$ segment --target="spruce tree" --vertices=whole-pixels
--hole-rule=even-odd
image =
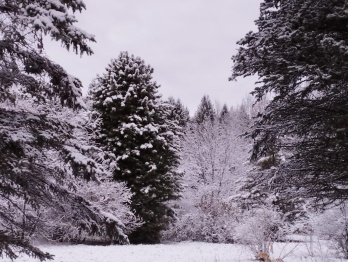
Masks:
[[[0,130],[0,257],[7,256],[12,259],[16,258],[19,251],[43,260],[53,257],[34,247],[31,242],[30,235],[44,233],[38,231],[47,229],[49,221],[45,220],[40,212],[49,210],[56,214],[65,215],[65,221],[74,225],[80,232],[85,231],[96,234],[105,234],[105,223],[112,230],[116,231],[112,237],[117,236],[118,226],[104,215],[101,210],[76,192],[76,184],[70,183],[74,178],[78,179],[95,180],[104,173],[102,162],[95,154],[104,155],[97,147],[87,144],[88,138],[84,137],[77,142],[73,134],[78,128],[81,132],[84,128],[59,117],[51,106],[54,105],[60,108],[69,107],[75,110],[84,106],[81,97],[81,82],[44,55],[42,38],[46,35],[59,42],[67,49],[71,48],[77,53],[92,53],[87,41],[94,41],[94,37],[81,30],[75,26],[76,19],[72,13],[86,8],[81,0],[34,0],[30,1],[18,0],[1,0],[0,5]],[[30,105],[25,107],[20,97],[30,99]]]
[[[220,122],[224,122],[230,117],[230,113],[228,109],[226,104],[224,104],[222,108],[220,113],[219,114],[219,120]]]
[[[77,107],[81,106],[81,90],[82,84],[78,79],[70,75],[59,65],[55,63],[45,56],[43,52],[43,39],[44,35],[50,36],[52,40],[60,42],[62,46],[68,49],[72,48],[77,53],[89,55],[93,53],[87,42],[95,40],[93,36],[81,30],[74,25],[77,21],[72,12],[81,11],[86,8],[82,1],[74,0],[59,0],[55,1],[43,0],[34,0],[29,2],[22,0],[2,0],[0,3],[0,12],[4,19],[0,21],[1,38],[0,47],[0,99],[15,99],[9,90],[14,86],[18,86],[26,92],[38,100],[42,101],[48,98],[55,98],[63,104],[72,107]]]
[[[114,172],[114,181],[124,181],[133,193],[131,206],[144,224],[129,236],[131,243],[158,243],[160,239],[160,231],[166,228],[174,214],[167,201],[178,198],[179,188],[179,175],[174,171],[178,164],[178,158],[175,146],[177,128],[168,118],[170,113],[167,106],[161,101],[158,92],[158,86],[152,79],[153,69],[138,57],[122,52],[117,59],[112,60],[103,76],[97,77],[91,88],[91,95],[95,109],[100,112],[102,119],[102,130],[97,140],[101,144],[108,150],[113,151],[117,158],[117,165]]]
[[[179,126],[183,128],[186,127],[190,119],[189,112],[189,110],[184,106],[180,100],[180,99],[175,100],[173,97],[169,97],[168,100],[169,105],[170,103],[170,114],[169,118],[174,121],[176,121]]]
[[[259,31],[249,33],[239,42],[241,46],[237,55],[233,57],[235,63],[232,78],[257,74],[261,79],[253,93],[258,100],[270,92],[275,95],[263,114],[260,114],[253,129],[252,136],[255,140],[253,154],[255,161],[270,154],[274,148],[287,153],[286,157],[267,171],[263,171],[258,184],[267,187],[271,186],[280,192],[286,193],[291,196],[298,195],[314,198],[318,203],[327,203],[348,199],[348,145],[347,141],[348,133],[348,90],[347,86],[348,80],[347,69],[348,27],[347,1],[343,0],[264,0],[261,4],[260,17],[256,22]]]
[[[201,124],[207,121],[209,121],[214,122],[216,115],[214,108],[210,99],[208,95],[204,95],[201,101],[195,114],[194,119],[196,123]]]

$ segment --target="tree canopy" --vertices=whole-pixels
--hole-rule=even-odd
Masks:
[[[256,23],[258,30],[248,34],[237,43],[241,46],[238,52],[233,58],[234,63],[232,80],[240,76],[258,75],[260,80],[253,93],[259,101],[269,92],[274,97],[263,114],[259,115],[251,135],[254,139],[253,161],[271,155],[277,152],[282,152],[284,157],[280,163],[275,161],[272,169],[268,170],[268,178],[259,175],[265,186],[269,186],[268,179],[272,177],[272,185],[279,191],[311,197],[322,203],[328,203],[348,197],[348,164],[348,115],[347,58],[348,38],[346,1],[342,0],[327,1],[323,0],[264,0],[260,7],[260,16]]]
[[[122,231],[123,225],[108,210],[104,210],[97,200],[89,201],[77,185],[85,180],[93,181],[97,184],[108,179],[110,172],[108,165],[113,162],[110,153],[106,164],[105,152],[92,143],[89,136],[92,129],[99,129],[96,125],[92,127],[87,117],[73,117],[77,112],[65,114],[67,107],[77,109],[85,106],[81,98],[81,81],[70,75],[60,66],[49,59],[44,53],[43,36],[48,35],[55,41],[59,41],[67,49],[72,48],[77,53],[93,54],[87,43],[95,38],[74,25],[77,21],[73,14],[86,8],[81,0],[35,0],[31,1],[17,0],[1,0],[0,8],[0,128],[0,256],[6,255],[12,259],[16,257],[18,252],[23,252],[43,260],[53,257],[31,245],[30,236],[39,232],[43,236],[53,236],[67,225],[71,225],[78,233],[75,237],[83,232],[100,236],[107,236],[124,244],[129,241]],[[53,219],[64,218],[59,221],[52,223]],[[122,200],[128,201],[127,197]]]

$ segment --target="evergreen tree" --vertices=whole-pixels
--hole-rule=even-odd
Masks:
[[[205,95],[204,95],[198,108],[195,114],[194,119],[196,123],[201,124],[207,121],[209,121],[214,122],[216,115],[214,108],[210,99],[209,96]]]
[[[161,102],[157,84],[152,79],[153,69],[138,57],[131,56],[126,52],[122,52],[117,59],[112,60],[103,76],[98,77],[91,87],[91,94],[95,109],[100,112],[102,119],[102,131],[97,141],[104,145],[106,149],[114,152],[117,158],[117,164],[114,174],[115,181],[124,181],[133,193],[131,206],[139,217],[143,220],[144,224],[129,236],[132,243],[158,243],[160,238],[160,231],[164,229],[173,217],[173,211],[167,202],[178,197],[179,189],[178,175],[175,171],[178,164],[178,158],[175,146],[177,127],[167,119],[169,115],[168,106]]]
[[[30,236],[34,233],[45,234],[39,230],[47,230],[49,221],[45,220],[40,212],[50,210],[60,215],[65,214],[66,220],[81,232],[86,231],[91,234],[106,234],[106,227],[113,231],[112,238],[119,237],[126,243],[127,239],[121,233],[118,221],[109,218],[95,205],[87,200],[76,191],[76,183],[70,183],[74,178],[98,181],[98,177],[108,173],[107,168],[101,163],[103,152],[93,145],[87,145],[88,138],[75,139],[73,135],[77,129],[85,129],[58,117],[51,105],[67,106],[76,109],[83,106],[81,95],[81,82],[45,56],[43,50],[42,37],[47,35],[67,48],[71,47],[78,53],[93,53],[86,42],[95,41],[93,37],[74,26],[76,20],[71,12],[82,11],[85,7],[82,1],[74,0],[35,0],[31,1],[17,0],[1,0],[0,5],[1,18],[0,26],[0,155],[0,257],[7,256],[12,259],[16,258],[19,251],[38,258],[42,260],[52,258],[52,256],[37,249],[30,243]],[[32,99],[30,106],[24,108],[19,96]]]
[[[249,33],[238,43],[242,46],[233,58],[235,63],[232,78],[257,74],[261,80],[253,93],[260,101],[269,91],[275,95],[263,114],[259,116],[253,129],[252,136],[255,140],[253,154],[254,161],[268,155],[275,145],[280,150],[288,152],[287,156],[273,168],[263,172],[262,179],[258,182],[266,187],[271,186],[280,192],[287,193],[291,196],[298,195],[314,198],[317,202],[327,203],[348,198],[347,183],[348,179],[348,124],[347,120],[348,112],[347,64],[348,32],[346,25],[348,21],[347,4],[344,0],[327,1],[323,0],[264,0],[261,4],[260,17],[256,22],[259,31]],[[272,176],[272,184],[268,182]]]
[[[229,111],[226,104],[224,104],[219,115],[219,121],[221,122],[225,122],[228,118],[230,116],[230,112]]]
[[[78,21],[70,12],[82,11],[85,7],[82,1],[74,0],[58,0],[54,1],[44,0],[34,0],[30,2],[22,0],[4,0],[0,2],[0,9],[1,15],[5,18],[0,21],[1,38],[0,51],[0,100],[13,99],[10,90],[13,86],[19,86],[26,92],[40,100],[56,97],[64,104],[70,106],[80,106],[81,102],[81,82],[77,79],[69,74],[60,66],[56,64],[43,55],[43,35],[48,35],[54,40],[59,42],[68,49],[72,48],[77,53],[84,54],[82,53],[93,54],[86,41],[95,41],[93,36],[86,33],[81,30],[73,24]]]
[[[168,102],[171,106],[170,111],[171,112],[169,118],[172,120],[177,122],[180,127],[185,128],[188,123],[190,119],[189,112],[189,110],[184,106],[180,100],[180,99],[175,100],[172,96],[168,98]]]

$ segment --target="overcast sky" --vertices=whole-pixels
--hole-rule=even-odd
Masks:
[[[117,58],[121,51],[127,51],[131,54],[139,56],[154,68],[154,80],[161,85],[160,92],[164,98],[171,96],[178,98],[190,109],[191,115],[195,111],[203,95],[208,94],[213,102],[227,103],[229,106],[239,104],[242,100],[253,88],[256,78],[239,79],[236,83],[228,81],[231,71],[232,63],[231,56],[236,53],[237,47],[236,42],[244,36],[249,30],[255,30],[254,20],[258,18],[260,0],[114,0],[84,0],[88,9],[77,15],[80,28],[96,36],[97,44],[91,44],[95,55],[88,57],[75,55],[62,49],[59,44],[46,43],[46,51],[51,58],[63,66],[70,73],[81,79],[86,89],[93,78],[98,74],[102,74],[112,58]]]

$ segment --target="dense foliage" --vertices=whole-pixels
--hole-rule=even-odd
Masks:
[[[180,169],[184,174],[183,181],[183,197],[176,202],[178,216],[176,221],[164,235],[165,240],[186,241],[191,240],[209,242],[235,242],[235,229],[242,215],[242,211],[234,200],[234,196],[239,193],[240,183],[247,171],[246,160],[248,156],[248,141],[239,136],[246,131],[248,124],[243,121],[250,121],[250,117],[244,118],[244,111],[239,108],[228,110],[226,106],[219,110],[212,108],[205,111],[205,105],[211,103],[205,96],[195,114],[205,121],[198,123],[194,121],[188,123],[181,138],[181,147],[180,154],[181,158]],[[212,112],[216,112],[212,117]]]
[[[261,79],[253,93],[259,100],[270,92],[274,97],[263,114],[259,116],[252,133],[254,140],[253,160],[267,159],[270,168],[256,174],[257,184],[291,196],[303,196],[312,198],[319,203],[328,203],[347,198],[348,152],[347,134],[348,130],[348,118],[347,57],[348,39],[346,1],[342,0],[329,1],[321,0],[264,0],[261,4],[260,17],[256,22],[259,31],[249,33],[239,42],[241,46],[237,55],[233,57],[234,65],[232,79],[242,76],[257,74]]]
[[[179,188],[179,174],[175,171],[179,161],[176,146],[177,135],[179,130],[176,122],[169,119],[172,107],[162,102],[158,93],[158,86],[152,79],[153,69],[138,57],[131,56],[126,52],[122,52],[118,58],[111,61],[104,75],[97,78],[90,89],[94,107],[101,115],[102,123],[100,135],[96,140],[109,151],[113,151],[116,156],[116,165],[114,173],[114,180],[125,182],[133,194],[131,206],[143,222],[142,226],[129,235],[131,242],[136,243],[155,243],[159,241],[160,231],[164,229],[174,215],[168,201],[178,198]]]
[[[55,41],[61,42],[63,47],[68,49],[72,47],[75,52],[81,54],[85,53],[92,54],[92,49],[87,45],[87,41],[94,41],[94,37],[81,30],[74,25],[77,21],[71,12],[82,11],[85,7],[82,1],[72,0],[65,1],[61,0],[50,1],[46,0],[35,0],[30,2],[21,0],[2,0],[0,4],[1,19],[0,24],[1,35],[0,48],[0,55],[1,59],[0,66],[0,77],[1,99],[11,99],[10,88],[16,85],[23,89],[28,93],[40,100],[55,97],[65,104],[71,106],[77,106],[81,105],[81,82],[77,79],[66,72],[63,68],[46,57],[43,53],[43,35],[48,35]]]
[[[43,50],[42,37],[47,34],[67,48],[71,47],[78,53],[92,53],[86,42],[95,41],[93,37],[74,26],[76,19],[71,12],[82,11],[85,7],[82,1],[75,0],[47,1],[0,0],[0,59],[0,185],[0,257],[5,255],[14,259],[20,251],[43,260],[53,257],[32,246],[31,241],[33,236],[53,240],[70,240],[93,235],[120,243],[127,243],[128,239],[123,232],[125,226],[117,216],[118,207],[127,209],[126,205],[131,195],[121,183],[116,186],[120,199],[112,210],[99,198],[87,199],[86,191],[81,188],[88,187],[84,181],[93,181],[96,190],[102,187],[101,182],[110,180],[110,170],[108,166],[113,162],[113,154],[100,150],[90,139],[90,132],[99,128],[89,118],[88,113],[69,110],[67,107],[76,109],[85,106],[81,98],[81,82],[45,56]],[[123,210],[123,214],[131,211]]]

